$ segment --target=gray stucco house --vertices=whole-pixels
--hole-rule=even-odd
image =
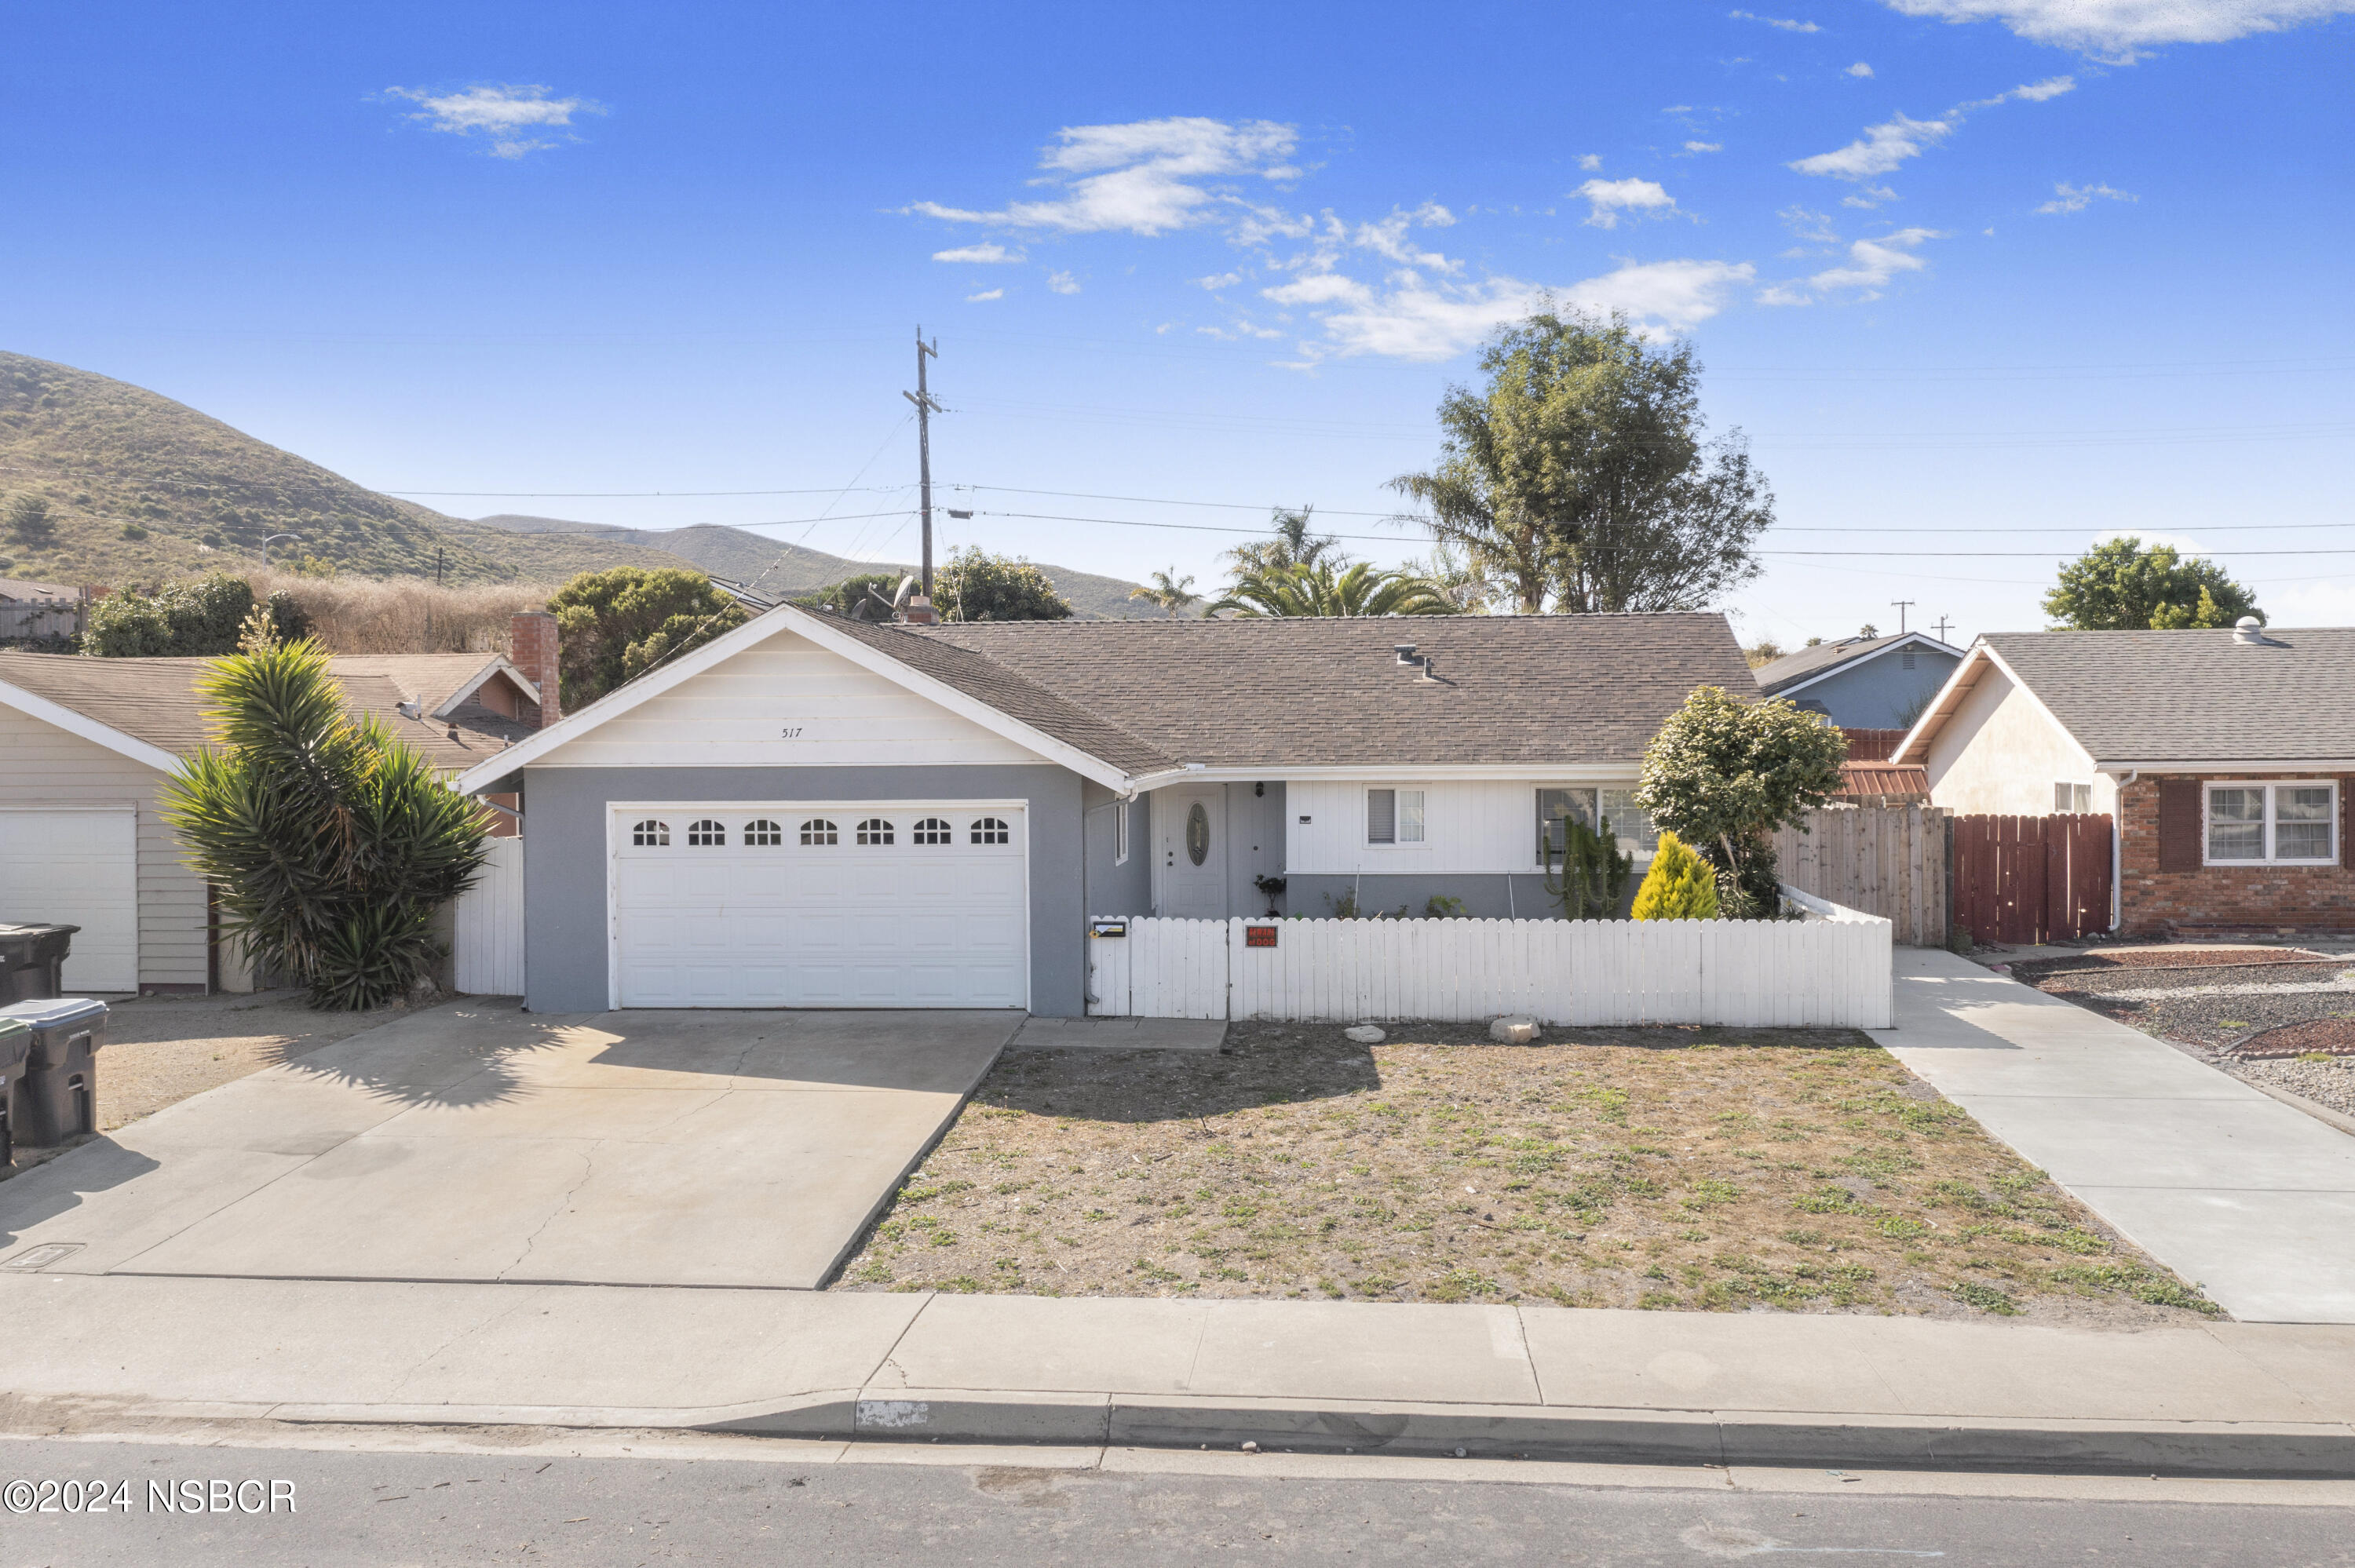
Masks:
[[[1755,684],[1764,695],[1787,697],[1807,711],[1824,714],[1839,727],[1902,730],[1911,726],[1963,659],[1963,651],[1925,634],[1911,632],[1891,637],[1849,639],[1801,650],[1756,669]]]
[[[1277,908],[1319,916],[1353,893],[1361,907],[1422,910],[1434,895],[1458,899],[1472,916],[1549,915],[1538,837],[1547,817],[1602,815],[1641,859],[1657,842],[1628,800],[1646,742],[1696,686],[1753,690],[1731,628],[1719,614],[876,625],[784,606],[549,726],[462,777],[460,789],[522,799],[527,1005],[544,1012],[628,1007],[1022,1007],[1049,1017],[1083,1013],[1089,918],[1126,916],[1222,918],[1270,909],[1257,878],[1285,878]]]

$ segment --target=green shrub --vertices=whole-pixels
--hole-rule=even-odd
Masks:
[[[1720,911],[1715,877],[1711,867],[1670,832],[1660,833],[1657,853],[1636,896],[1630,917],[1639,920],[1717,919]]]
[[[241,627],[255,607],[251,587],[241,577],[217,570],[192,580],[169,586],[150,598],[129,590],[114,593],[91,606],[83,646],[84,653],[103,657],[179,656],[218,658],[238,649]]]

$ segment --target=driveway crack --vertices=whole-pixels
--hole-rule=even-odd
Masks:
[[[539,1238],[552,1224],[569,1211],[573,1198],[594,1172],[597,1153],[602,1147],[602,1139],[580,1150],[581,1169],[526,1241],[517,1258],[499,1273],[500,1279],[511,1278],[531,1255]]]

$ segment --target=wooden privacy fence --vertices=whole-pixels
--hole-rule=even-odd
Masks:
[[[1467,1022],[1522,1013],[1550,1024],[1592,1026],[1650,1023],[1889,1028],[1892,1019],[1891,923],[1785,888],[1808,912],[1802,920],[1636,922],[1528,919],[1099,919],[1089,942],[1089,1012],[1092,1015],[1324,1021],[1418,1019]]]
[[[2110,928],[2112,885],[2112,819],[2105,813],[2042,816],[1959,815],[1952,819],[1953,921],[1978,941],[2021,945],[2079,938]]]
[[[60,639],[78,634],[84,629],[84,605],[77,600],[35,599],[0,603],[0,640],[43,639]]]
[[[1882,807],[1829,806],[1807,813],[1805,830],[1787,826],[1775,836],[1777,874],[1784,883],[1840,906],[1891,921],[1896,943],[1925,947],[1946,945],[1949,884],[1945,808],[1913,805]]]
[[[457,898],[454,914],[453,977],[457,991],[487,995],[520,995],[525,991],[523,870],[525,840],[514,837],[489,839],[490,856],[474,885]]]

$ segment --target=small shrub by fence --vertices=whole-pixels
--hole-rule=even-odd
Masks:
[[[1840,906],[1891,920],[1896,943],[1938,948],[1946,945],[1950,901],[1946,821],[1949,813],[1942,807],[1913,805],[1882,807],[1829,806],[1807,813],[1806,832],[1789,826],[1776,835],[1777,874],[1785,883]]]
[[[1126,919],[1123,935],[1091,937],[1088,1011],[1094,1015],[1324,1021],[1407,1018],[1470,1022],[1502,1014],[1525,1014],[1559,1026],[1599,1026],[1648,1023],[1887,1028],[1892,1021],[1891,922],[1785,888],[1807,917],[1783,921],[1578,921],[1526,919]]]

